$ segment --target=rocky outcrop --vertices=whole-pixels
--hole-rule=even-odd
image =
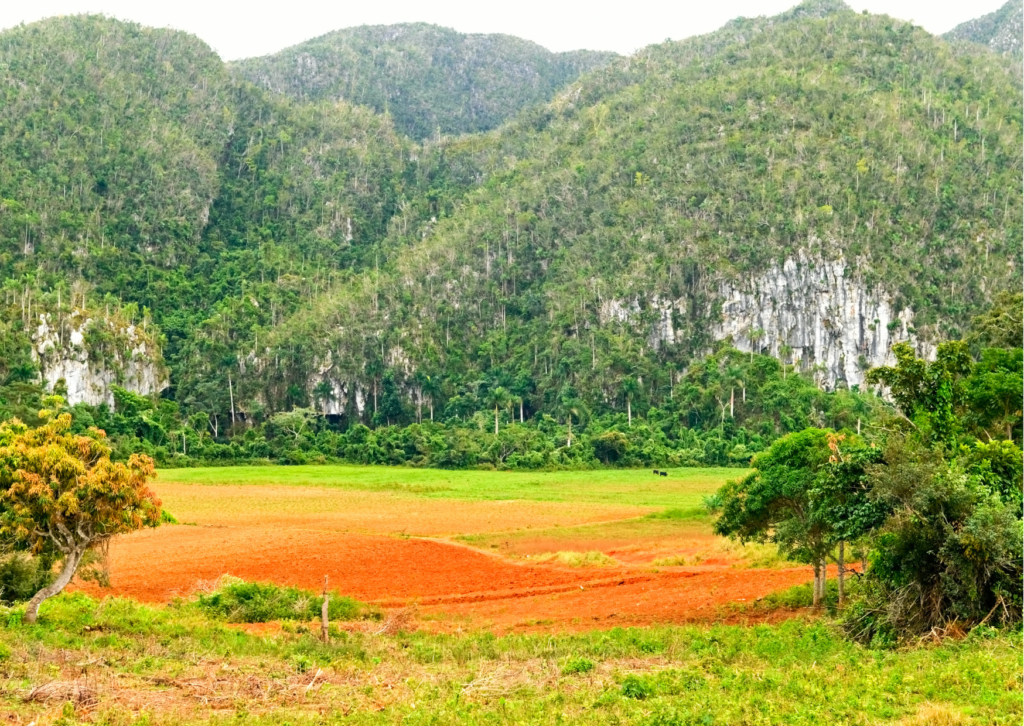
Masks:
[[[1019,0],[1010,0],[1001,7],[992,13],[964,22],[942,36],[948,40],[973,42],[986,45],[995,52],[1018,57],[1022,56],[1022,31],[1024,31],[1024,3]]]
[[[849,271],[845,259],[817,260],[801,257],[787,260],[746,284],[723,284],[719,290],[722,302],[721,319],[713,331],[716,339],[731,338],[738,350],[768,353],[803,370],[813,371],[822,385],[829,388],[862,384],[867,368],[895,363],[891,350],[892,343],[911,341],[925,357],[934,355],[932,347],[916,340],[912,323],[914,314],[907,308],[897,310],[890,295],[880,289],[869,289],[859,277]]]
[[[912,341],[921,356],[934,356],[934,347],[916,339],[911,309],[897,309],[891,295],[879,288],[869,288],[859,276],[852,274],[843,258],[827,260],[796,257],[744,283],[724,282],[719,286],[720,316],[713,315],[712,337],[716,340],[730,340],[739,351],[769,354],[804,371],[811,372],[824,389],[863,384],[867,368],[895,363],[890,346],[899,341]],[[644,327],[648,345],[654,349],[686,341],[684,332],[677,330],[675,321],[686,315],[686,301],[653,296],[642,304],[637,300],[605,300],[600,309],[600,323],[626,323]]]
[[[63,378],[69,404],[85,403],[90,405],[113,404],[112,386],[117,385],[134,392],[145,395],[156,393],[167,387],[168,380],[158,343],[153,335],[135,325],[100,316],[91,316],[87,311],[75,309],[67,313],[39,314],[39,323],[32,335],[32,355],[39,368],[45,385],[51,389]]]

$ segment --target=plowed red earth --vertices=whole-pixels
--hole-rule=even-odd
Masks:
[[[777,570],[743,570],[707,567],[620,576],[587,583],[581,588],[562,589],[548,593],[526,593],[514,598],[489,599],[472,602],[445,602],[423,608],[432,629],[448,631],[469,626],[501,631],[557,630],[578,630],[672,623],[719,621],[760,621],[780,619],[794,615],[788,611],[757,615],[730,608],[731,604],[749,604],[769,593],[807,582],[809,578],[809,568]]]
[[[659,572],[627,567],[574,569],[547,565],[519,564],[462,546],[422,539],[406,539],[310,530],[261,527],[211,527],[167,526],[121,538],[110,548],[110,589],[80,583],[77,587],[98,595],[114,594],[149,602],[165,602],[207,586],[224,574],[319,590],[326,575],[331,589],[390,608],[416,603],[423,624],[435,630],[483,627],[498,631],[533,629],[571,629],[721,619],[723,604],[745,602],[810,579],[810,568],[779,570],[732,569],[721,567],[670,568]]]
[[[515,591],[571,585],[589,579],[585,574],[546,567],[520,566],[462,547],[421,539],[409,539],[293,529],[188,527],[172,525],[122,538],[110,548],[111,593],[159,603],[190,593],[227,573],[250,581],[268,581],[318,590],[328,576],[330,588],[358,599],[396,605],[419,598],[455,597],[499,591]]]

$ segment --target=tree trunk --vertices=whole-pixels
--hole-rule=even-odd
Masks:
[[[430,422],[434,422],[434,408],[432,396],[429,401]]]
[[[72,579],[83,556],[85,550],[84,546],[81,550],[70,553],[66,556],[64,567],[54,582],[36,593],[28,603],[22,620],[27,623],[36,623],[40,606],[44,601],[60,593]]]
[[[820,582],[821,578],[820,573],[820,562],[816,560],[813,562],[814,580],[812,594],[812,604],[816,609],[820,604]]]
[[[845,566],[844,561],[844,542],[840,540],[838,547],[838,606],[841,608],[844,602]]]
[[[523,401],[521,398],[519,402],[520,414],[520,424],[524,423],[524,406]]]
[[[233,426],[236,422],[235,405],[234,407],[233,390],[232,381],[230,373],[228,373],[229,395],[230,399],[231,415],[231,419]]]
[[[734,418],[734,387],[730,389],[730,418]]]
[[[820,589],[820,596],[821,606],[824,606],[827,594],[827,559],[823,556],[821,559],[820,570],[821,568]]]
[[[567,448],[572,446],[571,445],[571,414],[568,418],[568,429]]]
[[[628,424],[631,428],[631,400],[630,396],[627,396],[627,410]]]
[[[495,430],[494,432],[497,436],[499,432],[499,412],[498,407],[499,406],[495,405]]]

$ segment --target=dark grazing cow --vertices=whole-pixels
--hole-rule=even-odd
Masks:
[[[667,477],[668,475],[668,473],[664,471],[663,471],[659,474],[663,477]]]

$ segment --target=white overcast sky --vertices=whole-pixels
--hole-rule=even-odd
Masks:
[[[287,0],[232,2],[217,0],[0,0],[0,29],[56,15],[99,13],[156,27],[170,27],[191,32],[210,44],[226,60],[267,54],[336,29],[359,25],[422,21],[455,28],[462,32],[500,32],[527,38],[555,51],[583,48],[615,51],[625,54],[667,38],[678,39],[715,30],[736,16],[772,15],[792,7],[798,0],[631,0],[612,2],[597,0],[429,0]],[[959,23],[998,9],[1006,0],[846,0],[852,8],[911,20],[933,33],[944,33]]]

